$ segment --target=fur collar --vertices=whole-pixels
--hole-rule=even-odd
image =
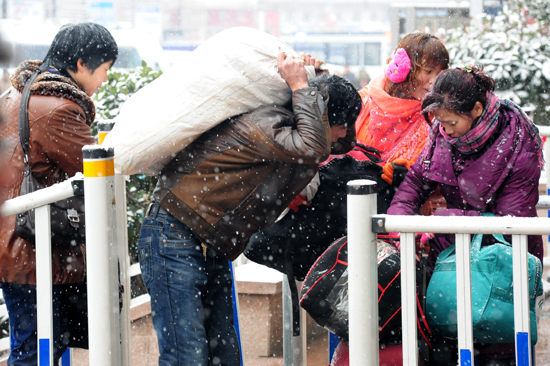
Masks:
[[[78,104],[84,111],[86,115],[86,121],[87,125],[91,125],[95,118],[95,107],[91,98],[70,78],[57,74],[50,73],[46,71],[40,74],[30,88],[31,95],[38,95],[51,96],[68,99]],[[43,62],[36,60],[34,61],[25,61],[21,63],[10,79],[12,84],[19,92],[23,91],[25,83],[34,71],[40,67]]]

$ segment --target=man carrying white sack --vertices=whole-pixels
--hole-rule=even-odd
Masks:
[[[147,211],[138,242],[138,252],[143,279],[151,297],[152,317],[159,344],[159,365],[213,365],[240,366],[240,352],[237,336],[233,326],[232,283],[228,260],[234,260],[245,248],[252,234],[269,226],[310,181],[317,172],[319,164],[331,154],[348,152],[353,146],[356,138],[354,124],[362,106],[359,94],[349,82],[337,76],[323,75],[308,81],[303,61],[281,53],[277,59],[280,74],[292,91],[292,102],[287,106],[268,106],[227,120],[205,133],[177,154],[161,172],[154,194],[154,202]],[[305,62],[318,68],[322,62],[306,55]]]

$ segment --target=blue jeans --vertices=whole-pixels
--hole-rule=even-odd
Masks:
[[[199,238],[195,236],[187,226],[162,210],[158,204],[153,204],[150,212],[142,224],[138,244],[138,253],[143,280],[151,298],[152,320],[158,338],[159,352],[159,365],[205,366],[210,365],[240,366],[240,352],[237,335],[233,325],[232,282],[228,259],[211,250],[204,251]]]
[[[36,285],[16,284],[0,282],[9,317],[11,350],[7,365],[23,366],[37,365],[37,354],[38,350],[37,339],[37,308]],[[78,325],[74,323],[87,322],[86,315],[86,300],[80,296],[85,292],[85,284],[53,285],[53,339],[54,365],[58,365],[59,360],[69,345],[74,347],[76,337],[80,337],[83,332],[87,333],[87,324]],[[87,339],[81,342],[87,349]],[[75,314],[78,309],[83,312],[79,315]]]

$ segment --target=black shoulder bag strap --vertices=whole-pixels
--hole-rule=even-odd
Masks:
[[[294,337],[300,336],[300,306],[298,293],[292,262],[286,254],[285,263],[286,279],[288,282],[289,287],[291,296],[292,312],[292,329]],[[288,246],[286,252],[289,252]]]
[[[29,175],[31,171],[28,158],[29,140],[30,133],[29,129],[28,112],[28,104],[30,97],[30,88],[33,83],[36,79],[40,72],[37,69],[30,77],[25,84],[24,89],[22,93],[19,110],[18,121],[19,135],[20,141],[24,155],[25,171],[25,175]]]

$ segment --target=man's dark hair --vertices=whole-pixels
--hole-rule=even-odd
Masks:
[[[41,68],[45,70],[50,66],[52,66],[59,70],[69,70],[75,72],[77,71],[77,63],[80,58],[83,64],[93,73],[97,67],[108,61],[116,61],[118,54],[118,47],[111,33],[104,26],[94,23],[89,22],[74,25],[70,24],[63,26],[56,35],[44,59]]]
[[[330,126],[348,125],[354,124],[361,110],[362,106],[361,98],[355,87],[347,80],[336,75],[325,74],[314,78],[309,81],[309,87],[317,87],[319,91],[328,93],[329,97],[328,108],[328,117]]]

